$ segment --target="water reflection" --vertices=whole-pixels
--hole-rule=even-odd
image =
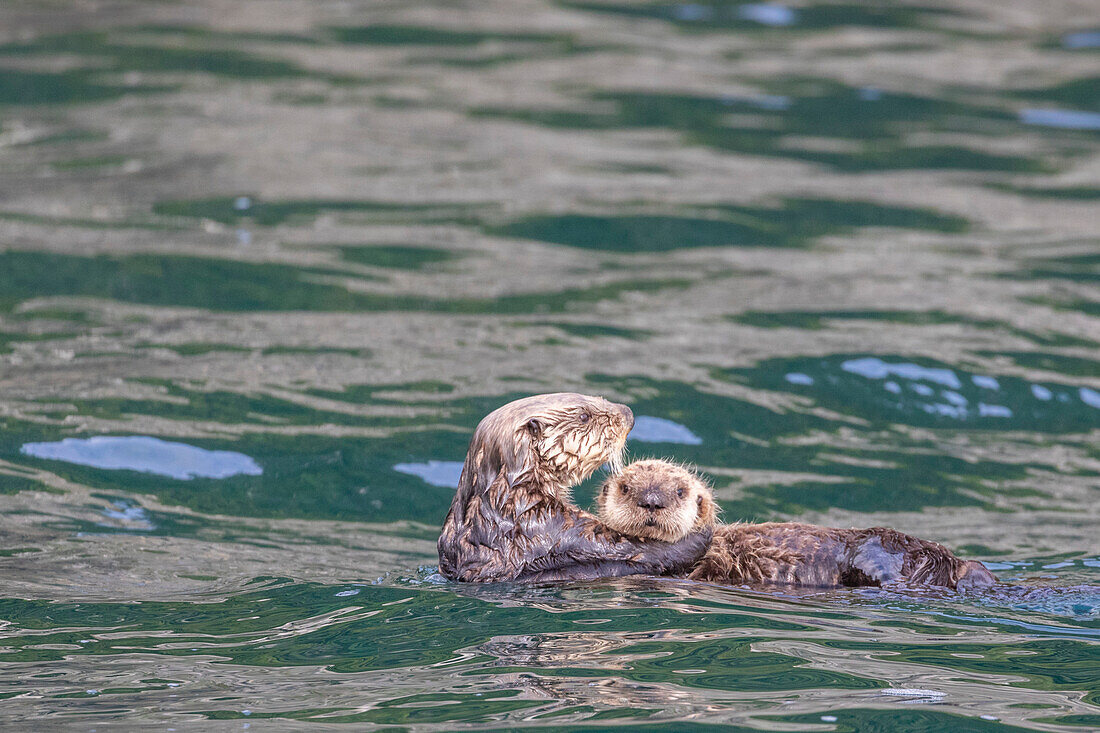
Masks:
[[[1051,431],[1087,430],[1100,425],[1100,394],[1090,388],[1051,383],[1041,384],[1013,377],[972,374],[929,362],[923,364],[892,358],[861,356],[788,361],[743,372],[754,375],[762,386],[794,390],[813,395],[824,404],[876,419],[904,420],[916,424],[927,422],[922,413],[935,424],[943,420],[978,423],[987,429],[1025,429]],[[773,368],[782,369],[782,383],[778,380]]]
[[[888,363],[876,357],[867,357],[863,358],[847,360],[841,363],[841,369],[860,375],[869,379],[882,379],[890,375],[895,375],[907,379],[929,381],[955,389],[959,389],[961,385],[955,373],[949,369],[923,367],[910,363]]]
[[[768,26],[789,26],[795,24],[798,19],[798,12],[787,6],[775,3],[751,3],[737,7],[738,17]]]
[[[55,442],[24,444],[20,450],[23,454],[42,459],[64,461],[79,465],[116,470],[122,469],[165,476],[180,480],[203,478],[221,479],[237,475],[260,476],[264,470],[250,456],[230,451],[212,451],[181,443],[167,441],[146,436],[100,436],[86,439],[68,438]]]
[[[585,10],[631,17],[654,18],[668,21],[687,29],[702,31],[733,29],[744,31],[765,28],[783,28],[791,26],[807,29],[824,29],[840,27],[885,27],[902,28],[933,24],[938,17],[952,14],[940,8],[894,5],[874,5],[851,3],[808,3],[796,9],[782,3],[728,2],[713,0],[689,3],[643,2],[582,2],[570,0],[563,5]]]
[[[285,1],[264,19],[224,0],[185,4],[118,0],[96,10],[73,2],[0,4],[0,145],[3,149],[0,273],[0,600],[0,728],[65,720],[69,726],[170,727],[203,718],[209,726],[366,724],[401,728],[684,727],[993,731],[1098,729],[1096,497],[1100,340],[1095,218],[1096,7],[1030,4],[1024,22],[1017,6],[960,0],[949,7],[910,3],[532,0],[518,25],[508,3],[374,5]],[[798,519],[850,526],[893,525],[992,564],[1009,585],[984,597],[879,592],[767,594],[667,579],[465,589],[438,577],[434,544],[473,428],[488,411],[523,394],[565,388],[629,402],[639,418],[629,447],[697,465],[713,483],[727,520]],[[127,436],[238,456],[240,472],[155,460],[118,466],[118,451],[83,464],[97,436]],[[78,445],[62,458],[23,447]],[[577,491],[585,506],[598,477]]]
[[[784,99],[780,105],[760,105],[761,97],[709,96],[662,92],[606,90],[594,92],[573,111],[491,107],[476,108],[475,114],[518,120],[562,129],[667,128],[679,132],[688,144],[700,144],[722,151],[796,159],[850,171],[925,169],[959,169],[981,171],[1041,172],[1051,168],[1045,157],[990,152],[982,139],[997,130],[1013,133],[1018,117],[1010,110],[974,104],[963,95],[936,97],[886,91],[867,86],[855,87],[824,79],[801,76],[784,79],[769,78],[758,83],[769,99]],[[1054,101],[1077,100],[1085,93],[1076,88],[1035,90],[1033,96]],[[928,142],[912,145],[902,130],[916,126],[938,134],[923,136]]]
[[[1025,124],[1077,130],[1100,130],[1100,113],[1075,110],[1049,109],[1025,109],[1020,114],[1020,121]]]
[[[130,530],[143,531],[151,531],[157,528],[144,508],[121,500],[117,500],[111,503],[111,508],[105,509],[101,512],[106,518],[113,520],[110,524],[104,522],[104,526],[115,528],[119,527]]]
[[[586,249],[620,252],[662,252],[681,248],[742,246],[753,247],[806,247],[816,238],[862,227],[894,227],[946,232],[966,230],[969,224],[965,219],[928,210],[862,201],[807,199],[784,199],[781,206],[743,206],[727,205],[701,208],[700,216],[681,216],[650,214],[607,216],[576,214],[529,217],[502,225],[486,227],[490,233],[511,237],[532,239]],[[782,97],[761,97],[750,102],[755,106],[774,110],[783,104]]]
[[[255,578],[251,590],[201,604],[169,601],[139,604],[3,602],[4,615],[23,624],[10,632],[5,663],[15,668],[55,661],[54,694],[87,696],[90,689],[119,705],[155,702],[164,711],[193,713],[197,703],[211,719],[274,718],[320,722],[425,723],[520,722],[547,717],[587,722],[610,718],[737,720],[753,731],[760,719],[835,717],[885,730],[912,722],[908,709],[883,706],[884,698],[934,698],[940,703],[926,722],[933,729],[967,730],[967,717],[976,713],[1019,721],[1024,713],[1007,702],[1087,712],[1088,706],[1068,701],[1088,673],[1088,643],[1051,625],[1044,639],[1003,631],[1014,619],[979,614],[954,619],[938,613],[944,602],[928,598],[899,625],[901,600],[840,593],[833,605],[664,581],[628,580],[614,584],[524,588],[419,589],[407,586],[329,586]],[[104,663],[104,657],[130,665],[142,683],[89,685],[82,661]],[[321,669],[330,681],[323,705],[315,704],[315,678]],[[996,695],[1004,681],[995,664],[1011,669],[1012,698]],[[126,627],[125,637],[102,630],[105,625]],[[250,684],[239,684],[240,665],[247,666]],[[853,708],[853,701],[876,707],[875,711]],[[94,715],[96,711],[73,709],[73,715]],[[858,659],[859,673],[844,671]]]
[[[650,443],[675,443],[687,445],[698,445],[702,443],[702,439],[685,426],[668,419],[642,415],[638,415],[635,420],[635,425],[628,436],[628,440]]]
[[[1080,31],[1066,34],[1062,38],[1062,45],[1068,49],[1083,49],[1100,48],[1100,31],[1091,30],[1089,31]]]
[[[434,486],[457,488],[463,466],[462,461],[447,461],[431,460],[423,463],[400,463],[393,466],[395,471],[420,477],[424,481]]]

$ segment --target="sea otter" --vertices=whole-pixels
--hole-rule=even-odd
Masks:
[[[834,529],[799,522],[717,525],[710,548],[689,574],[691,579],[736,584],[777,584],[818,587],[903,585],[908,586],[937,586],[968,589],[990,587],[996,580],[981,563],[961,560],[941,545],[886,528]],[[607,525],[622,533],[657,540],[673,541],[716,524],[717,512],[711,489],[691,471],[666,461],[647,460],[634,463],[606,481],[598,496],[599,516]]]
[[[641,574],[685,573],[701,558],[710,540],[710,528],[680,533],[674,542],[632,538],[615,531],[572,503],[571,488],[606,463],[621,469],[621,454],[635,418],[628,407],[600,398],[571,393],[555,393],[524,398],[502,406],[484,418],[474,432],[451,508],[444,522],[438,544],[440,571],[446,578],[474,582],[566,580]]]

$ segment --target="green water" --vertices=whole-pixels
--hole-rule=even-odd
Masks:
[[[1100,729],[1100,180],[1100,13],[1081,3],[750,3],[589,2],[379,3],[329,1],[158,3],[14,2],[0,6],[0,728],[15,730],[590,729],[852,731],[1082,731]],[[649,577],[567,585],[460,587],[438,577],[434,544],[471,431],[485,413],[523,394],[563,390],[597,393],[630,404],[639,419],[629,454],[690,461],[710,478],[727,521],[793,519],[843,526],[892,525],[988,563],[1006,586],[983,597],[860,590],[772,594]],[[578,503],[590,504],[598,477],[577,488]]]

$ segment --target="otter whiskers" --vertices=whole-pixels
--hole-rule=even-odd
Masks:
[[[620,475],[624,468],[624,460],[625,444],[619,446],[618,449],[611,452],[604,466],[607,473],[613,476]]]

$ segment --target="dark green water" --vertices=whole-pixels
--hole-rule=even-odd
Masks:
[[[17,729],[596,729],[848,731],[1080,731],[1100,729],[1100,13],[1083,3],[692,3],[582,2],[378,3],[319,0],[82,3],[12,0],[0,8],[0,728]],[[692,462],[711,478],[728,520],[796,519],[845,526],[889,525],[945,544],[992,567],[1007,586],[985,597],[864,591],[776,594],[649,578],[541,587],[457,587],[436,576],[434,544],[472,428],[486,412],[522,394],[564,390],[598,393],[630,404],[639,418],[630,453]],[[576,492],[587,505],[596,480]]]

